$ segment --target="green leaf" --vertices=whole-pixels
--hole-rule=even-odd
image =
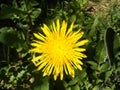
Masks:
[[[104,81],[100,79],[97,79],[96,82],[96,84],[102,83]]]
[[[41,85],[41,89],[39,90],[49,90],[49,83],[47,79],[44,79],[42,84]]]
[[[9,82],[13,82],[15,78],[15,77],[16,76],[12,75],[11,74]]]
[[[80,90],[79,84],[78,86],[77,84],[74,86],[72,86],[71,90]]]
[[[84,81],[85,86],[84,84],[85,89],[83,90],[89,90],[89,88],[93,85],[88,81]],[[83,87],[82,86],[82,88],[83,88]]]
[[[87,61],[87,63],[91,65],[91,67],[90,65],[91,69],[96,70],[98,69],[98,66],[96,62],[92,61]]]
[[[42,79],[43,78],[38,77],[40,78],[36,77],[38,78],[35,78],[39,80],[35,80],[38,82],[35,82],[33,88],[32,86],[32,90],[49,90],[49,82],[47,77]]]
[[[104,42],[103,41],[99,41],[97,46],[96,49],[96,54],[94,58],[98,63],[98,64],[102,64],[106,58],[106,50],[104,44]]]
[[[115,59],[120,60],[120,56],[119,58],[120,54],[120,33],[116,33],[114,39],[114,49]]]
[[[77,76],[71,80],[71,81],[67,84],[71,86],[76,84],[79,80],[79,77]]]
[[[107,71],[110,67],[109,61],[107,61],[101,65],[100,68],[101,72],[103,72]]]
[[[63,80],[63,84],[65,88],[68,87],[68,83],[64,81]]]
[[[31,9],[35,6],[39,5],[39,3],[37,1],[33,0],[28,0],[27,3],[27,8]]]
[[[20,41],[18,37],[17,38],[17,33],[14,29],[10,27],[11,28],[7,27],[3,27],[5,28],[1,28],[0,31],[0,42],[9,46],[13,46],[18,44],[19,42],[20,44]]]
[[[107,81],[112,74],[113,71],[112,70],[108,70],[107,72],[106,70],[105,77],[105,83]]]
[[[26,13],[25,12],[15,8],[11,6],[3,5],[1,10],[0,13],[0,19],[10,19],[14,17],[15,15],[20,16],[21,15],[25,15]]]
[[[78,76],[80,80],[83,80],[87,75],[86,71],[84,70],[76,72],[76,76]]]
[[[72,15],[70,19],[70,21],[71,23],[76,21],[76,15]]]
[[[19,72],[17,76],[18,80],[20,78],[22,78],[26,71],[24,70],[23,70]]]
[[[77,0],[78,5],[79,3],[80,8],[82,8],[82,10],[85,6],[86,4],[87,6],[88,0]]]
[[[113,29],[112,28],[108,28],[106,31],[105,36],[105,43],[106,47],[109,60],[112,66],[114,63],[114,53],[113,49],[114,39],[114,35],[115,33]]]
[[[31,12],[31,17],[33,20],[33,21],[40,15],[41,11],[41,9],[39,8],[36,9],[31,11],[32,13]]]
[[[66,90],[72,90],[71,87],[67,87],[69,88],[66,88]]]
[[[106,87],[101,90],[114,90],[110,88],[110,87]]]
[[[99,90],[99,86],[95,86],[92,90]]]
[[[97,32],[96,28],[100,22],[99,20],[101,16],[100,12],[99,15],[98,13],[95,17],[95,19],[92,26],[91,27],[91,32],[90,30],[89,34],[92,38],[94,34],[95,36]]]

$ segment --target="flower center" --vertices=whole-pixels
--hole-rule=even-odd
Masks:
[[[53,50],[54,55],[63,56],[65,54],[66,50],[64,41],[56,41],[58,42],[54,43]]]
[[[58,59],[66,57],[70,50],[70,43],[67,43],[66,38],[64,37],[53,37],[49,40],[48,40],[47,44],[46,42],[47,48],[46,46],[47,52],[51,57],[55,59],[56,57],[56,59],[60,58]]]
[[[67,47],[66,49],[67,46],[64,39],[60,38],[54,40],[52,45],[50,46],[53,47],[51,51],[53,51],[51,53],[55,56],[61,57],[65,55],[67,52]]]

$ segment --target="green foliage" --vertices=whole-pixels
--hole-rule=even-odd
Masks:
[[[111,1],[103,0],[53,0],[52,2],[49,0],[1,0],[0,7],[0,90],[119,90],[120,86],[120,2],[116,0],[109,0]],[[75,70],[75,79],[68,76],[64,76],[64,80],[60,80],[54,81],[52,77],[44,77],[40,74],[43,72],[34,71],[36,69],[30,60],[34,57],[29,52],[31,39],[33,38],[33,33],[41,30],[40,29],[39,26],[46,22],[50,26],[51,21],[57,18],[68,21],[68,25],[72,23],[70,22],[75,22],[74,30],[80,29],[85,32],[84,37],[85,38],[89,39],[89,42],[85,48],[87,49],[86,51],[87,59],[83,60],[84,66],[82,71]]]

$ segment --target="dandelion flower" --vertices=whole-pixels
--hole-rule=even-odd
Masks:
[[[82,66],[83,64],[81,61],[81,59],[88,57],[84,54],[81,52],[83,52],[87,49],[80,47],[84,45],[89,41],[85,39],[84,40],[80,40],[84,33],[85,32],[79,31],[81,30],[75,31],[73,31],[73,26],[74,26],[73,22],[67,30],[67,22],[63,21],[60,26],[60,22],[58,18],[56,21],[56,23],[53,22],[50,28],[47,25],[43,24],[43,27],[41,27],[43,34],[41,33],[34,33],[34,35],[36,38],[37,39],[32,41],[31,46],[33,47],[30,51],[30,52],[35,53],[37,53],[37,56],[32,59],[32,61],[35,65],[37,68],[38,66],[37,70],[42,70],[43,74],[43,76],[48,76],[53,75],[55,81],[58,78],[56,77],[60,77],[61,80],[63,80],[63,76],[65,72],[66,75],[70,75],[72,77],[76,76],[75,75],[74,69],[77,69],[82,70],[81,64]]]

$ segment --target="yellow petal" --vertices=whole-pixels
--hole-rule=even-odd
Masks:
[[[58,26],[56,26],[58,33],[60,30],[60,24],[59,19],[57,19],[56,24]]]
[[[60,79],[63,80],[63,66],[61,66],[60,69]]]
[[[56,29],[54,21],[52,25],[53,27],[53,31],[56,32]]]
[[[50,34],[50,30],[44,23],[42,28],[41,26],[41,28],[42,30],[46,36],[49,36]]]
[[[56,80],[58,75],[56,74],[54,74],[54,80]]]
[[[78,41],[76,40],[78,40],[83,36],[84,32],[81,32],[79,33],[74,36],[74,40]]]
[[[47,64],[43,70],[44,73],[43,76],[49,75],[48,76],[51,74],[53,67],[53,65],[49,64]]]
[[[37,43],[31,43],[31,46],[36,47],[40,47],[41,45]]]
[[[84,64],[79,60],[77,60],[77,64],[78,63],[82,65]]]
[[[43,40],[41,41],[45,41],[44,37],[42,37],[39,35],[35,33],[34,32],[34,36],[38,39]]]
[[[82,46],[86,44],[88,41],[89,40],[84,40],[77,42],[75,46],[78,46],[76,47],[81,46]]]
[[[44,58],[43,57],[42,55],[40,56],[38,56],[32,59],[32,61],[37,67],[38,65],[38,63],[42,61],[39,60]]]
[[[70,62],[66,63],[66,66],[70,75],[73,77],[74,77],[74,70],[71,64],[69,63]]]
[[[28,52],[35,53],[41,53],[43,52],[38,49],[38,48],[34,48],[32,49]]]
[[[64,70],[66,74],[67,76],[68,74],[67,68],[65,63],[64,65],[63,68],[64,66]]]
[[[45,61],[36,69],[39,70],[40,70],[47,65],[48,62],[45,62]]]
[[[56,80],[58,75],[59,75],[59,71],[58,66],[55,66],[53,73],[54,77],[54,80]]]
[[[66,35],[67,35],[71,32],[72,32],[73,27],[74,23],[73,22],[70,26],[70,27],[67,32]]]
[[[82,48],[74,48],[75,51],[82,52],[86,51],[86,49]]]
[[[69,35],[68,39],[72,39],[74,43],[75,42],[76,42],[83,36],[84,32],[80,32],[80,30],[77,30],[79,31],[69,34]]]
[[[65,36],[65,35],[67,28],[67,24],[64,20],[62,23],[61,30],[61,35],[64,36]]]
[[[76,65],[79,70],[82,70],[82,67],[78,64]]]

